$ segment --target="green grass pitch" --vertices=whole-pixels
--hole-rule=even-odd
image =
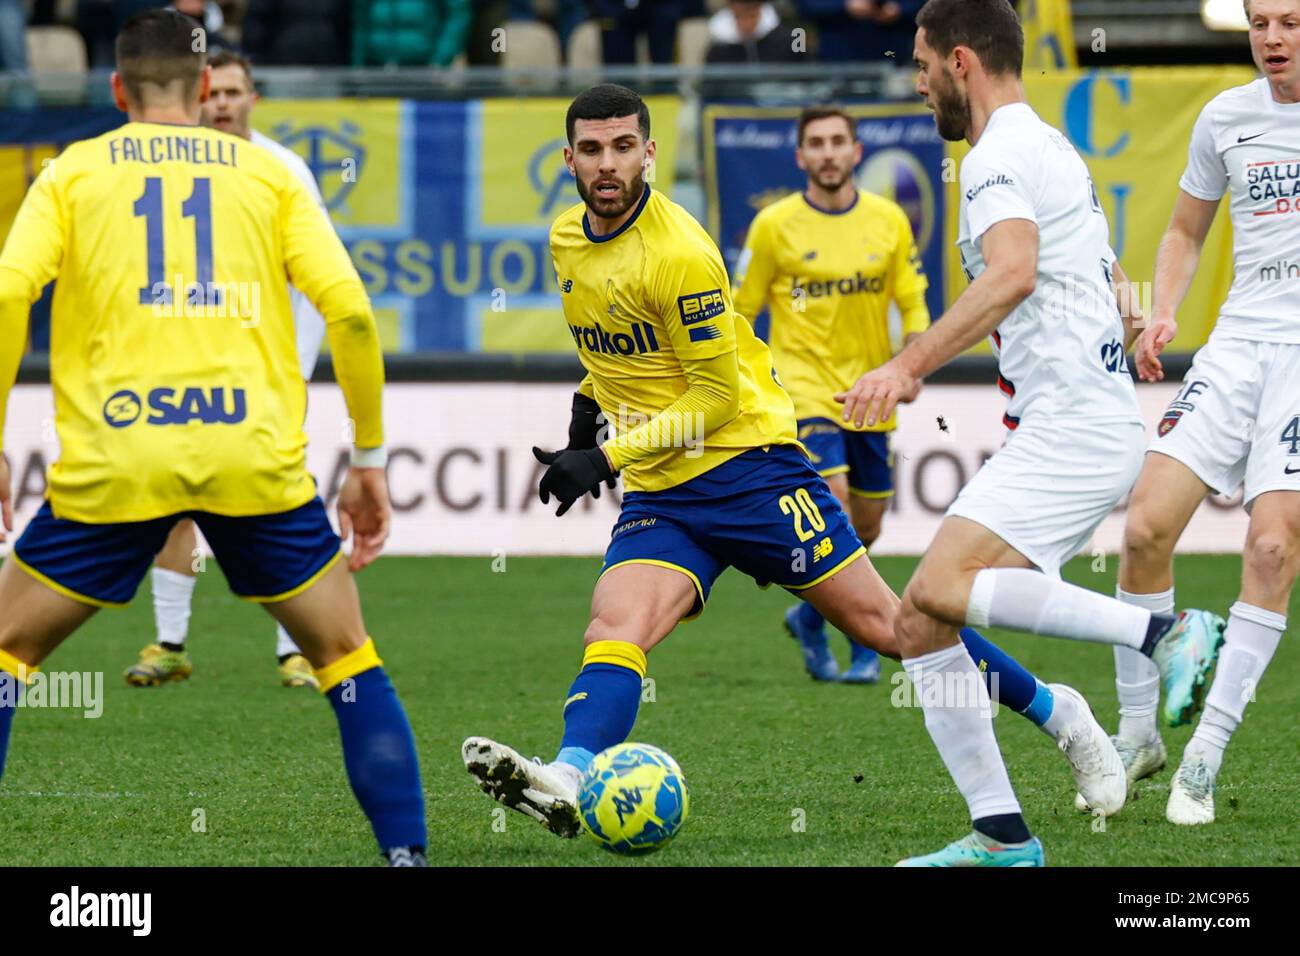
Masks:
[[[928,739],[920,710],[890,706],[897,665],[887,661],[881,685],[862,687],[815,684],[804,675],[796,647],[779,625],[790,596],[778,590],[761,591],[737,571],[723,576],[702,619],[681,627],[650,657],[655,701],[643,703],[633,738],[659,745],[679,759],[692,793],[692,816],[673,846],[645,859],[622,861],[586,840],[562,841],[478,792],[462,766],[458,748],[465,735],[485,734],[550,759],[559,741],[562,703],[575,670],[598,559],[509,558],[505,573],[493,573],[491,559],[384,559],[360,576],[367,622],[413,722],[424,773],[433,865],[880,865],[935,848],[967,831],[965,809]],[[272,623],[262,610],[231,597],[219,573],[208,572],[199,583],[190,632],[196,675],[186,683],[153,689],[129,689],[120,674],[153,635],[147,584],[129,610],[102,612],[46,662],[45,670],[104,671],[105,709],[98,720],[67,710],[21,710],[16,716],[7,770],[0,784],[1,865],[378,865],[371,833],[346,784],[332,711],[315,693],[279,687],[274,668]],[[1271,865],[1300,863],[1300,648],[1285,639],[1231,748],[1218,784],[1218,823],[1199,829],[1174,828],[1163,817],[1168,781],[1192,729],[1166,731],[1171,763],[1101,832],[1072,809],[1073,787],[1067,765],[1048,739],[1010,711],[1000,713],[997,732],[1028,819],[1055,865]],[[1087,696],[1109,731],[1116,725],[1112,656],[1108,647],[991,633],[1044,680],[1070,682]],[[1180,602],[1226,611],[1238,592],[1239,558],[1191,556],[1177,561]],[[1070,580],[1113,594],[1114,558],[1101,573],[1081,559],[1068,567]],[[901,590],[915,561],[883,558],[877,562],[890,585]],[[834,647],[844,662],[848,648],[838,636]]]

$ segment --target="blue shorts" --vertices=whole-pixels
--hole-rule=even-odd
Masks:
[[[885,498],[893,495],[893,461],[888,432],[859,432],[844,429],[839,423],[826,418],[811,418],[798,421],[798,438],[809,450],[815,468],[821,476],[826,477],[847,472],[850,491],[854,495],[870,498]]]
[[[773,583],[794,591],[810,588],[866,553],[845,512],[803,453],[795,446],[779,445],[748,451],[679,486],[657,492],[629,492],[624,496],[622,511],[612,533],[601,574],[628,563],[651,564],[679,570],[692,579],[698,598],[686,620],[700,615],[712,585],[725,569],[732,565],[765,587]]]
[[[318,497],[295,509],[277,514],[229,518],[205,512],[187,512],[141,522],[89,524],[55,517],[47,500],[13,546],[12,557],[21,568],[56,591],[81,602],[102,607],[122,607],[129,603],[176,523],[183,518],[193,518],[212,549],[235,595],[263,603],[284,600],[304,591],[342,555],[341,542],[329,524],[323,504]]]

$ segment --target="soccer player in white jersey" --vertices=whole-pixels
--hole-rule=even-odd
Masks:
[[[139,660],[125,671],[126,682],[133,686],[153,686],[188,678],[194,669],[186,647],[196,575],[194,560],[198,541],[193,520],[182,520],[175,525],[162,551],[157,556],[151,578],[157,637],[140,652]],[[307,188],[323,211],[326,207],[312,172],[297,154],[250,127],[251,110],[260,97],[255,90],[248,59],[224,50],[211,57],[211,89],[209,99],[202,105],[202,124],[247,139],[275,154]],[[302,293],[290,286],[289,290],[295,323],[300,367],[304,381],[310,381],[327,328],[319,312]],[[276,624],[276,655],[283,686],[319,688],[311,665],[282,625]]]
[[[1219,94],[1203,110],[1195,126],[1171,222],[1157,255],[1152,322],[1137,342],[1138,375],[1153,382],[1164,378],[1159,355],[1177,331],[1175,316],[1195,274],[1204,241],[1223,196],[1228,193],[1234,243],[1234,281],[1208,343],[1199,350],[1179,392],[1160,421],[1129,504],[1119,581],[1120,599],[1162,614],[1174,606],[1172,555],[1176,544],[1193,513],[1209,492],[1231,493],[1244,479],[1244,501],[1250,517],[1244,550],[1241,593],[1230,611],[1221,659],[1201,718],[1173,780],[1166,814],[1172,823],[1192,825],[1214,821],[1213,789],[1226,747],[1286,629],[1288,603],[1300,562],[1300,343],[1300,0],[1246,0],[1251,51],[1262,78]],[[1116,743],[1132,780],[1151,775],[1164,766],[1166,755],[1154,721],[1160,692],[1148,661],[1117,647],[1116,666],[1121,719]]]
[[[1131,486],[1140,468],[1144,426],[1123,355],[1137,332],[1117,307],[1116,283],[1126,282],[1108,242],[1108,226],[1085,165],[1066,138],[1041,120],[1026,103],[1022,81],[1023,31],[1008,0],[931,0],[920,10],[915,46],[918,93],[925,97],[944,139],[969,141],[973,147],[962,163],[959,246],[971,284],[944,316],[885,365],[863,376],[844,397],[846,418],[870,424],[916,394],[923,377],[989,335],[999,356],[999,385],[1009,397],[1007,441],[957,496],[905,593],[895,628],[907,673],[921,693],[927,729],[969,807],[974,833],[935,853],[905,861],[908,865],[1034,866],[1044,863],[1042,844],[1028,830],[1009,780],[984,701],[957,700],[946,688],[976,686],[957,629],[967,623],[1133,647],[1156,661],[1165,684],[1171,723],[1188,721],[1221,638],[1222,621],[1204,610],[1162,616],[1059,580],[1059,567],[1088,543],[1094,530]],[[1058,697],[1058,713],[1071,709]],[[1076,694],[1074,707],[1088,707]]]

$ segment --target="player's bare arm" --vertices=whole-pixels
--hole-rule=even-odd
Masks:
[[[1137,340],[1135,357],[1139,376],[1143,381],[1156,382],[1163,380],[1164,375],[1159,356],[1177,332],[1176,313],[1194,278],[1203,246],[1220,203],[1199,199],[1180,190],[1170,224],[1161,240],[1156,259],[1153,313],[1149,322]]]
[[[843,421],[853,421],[857,427],[870,426],[892,415],[897,403],[915,400],[923,378],[992,333],[1000,323],[1035,290],[1037,270],[1038,231],[1037,224],[1020,218],[995,223],[980,240],[987,267],[963,293],[941,319],[910,343],[889,363],[861,377],[850,390],[835,397],[844,403]]]
[[[1112,266],[1112,277],[1117,303],[1125,329],[1124,348],[1126,352],[1131,349],[1146,324],[1146,317],[1141,310],[1138,294],[1120,263],[1117,259]]]

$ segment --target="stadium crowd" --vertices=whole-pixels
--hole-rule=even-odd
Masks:
[[[810,58],[824,62],[910,60],[895,51],[909,51],[919,0],[521,0],[179,0],[169,5],[204,22],[212,45],[242,53],[264,66],[406,67],[472,65],[632,64],[768,63]],[[134,12],[160,5],[156,0],[0,0],[0,71],[68,72],[112,66],[111,39]],[[506,55],[497,27],[518,27],[516,41],[529,48],[513,63]],[[24,35],[33,29],[58,42],[24,43]]]

